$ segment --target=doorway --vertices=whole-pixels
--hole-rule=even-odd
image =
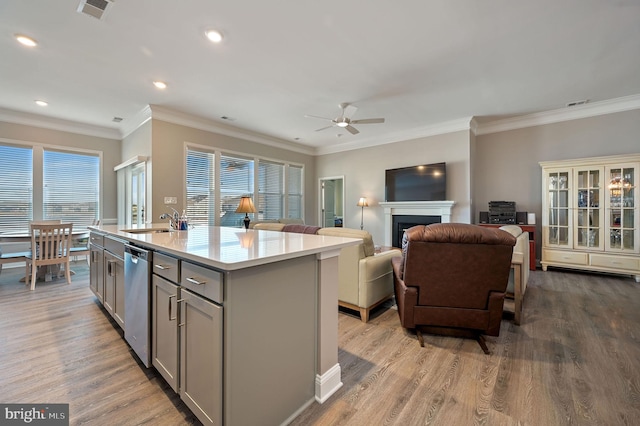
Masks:
[[[330,177],[320,178],[319,185],[319,190],[320,198],[319,203],[320,209],[319,214],[320,222],[320,226],[325,227],[342,227],[344,218],[344,194],[344,176],[339,176],[335,177]]]

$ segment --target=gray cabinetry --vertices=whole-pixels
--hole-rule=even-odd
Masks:
[[[105,308],[120,326],[124,328],[125,308],[124,285],[124,262],[123,257],[125,241],[118,240],[107,236],[104,239],[104,285],[103,304]]]
[[[180,394],[181,398],[200,420],[206,425],[222,425],[222,419],[222,307],[184,289],[181,294],[182,301],[180,316]]]
[[[152,364],[157,369],[174,391],[178,392],[185,403],[204,425],[222,425],[222,391],[223,387],[222,372],[222,330],[223,308],[207,298],[222,302],[222,274],[218,272],[156,252],[154,256],[152,282]]]
[[[175,392],[179,392],[179,355],[178,322],[179,309],[178,302],[181,290],[177,284],[179,273],[179,260],[159,253],[155,253],[153,265],[152,289],[152,363]]]
[[[93,231],[90,234],[90,288],[101,303],[103,303],[104,285],[104,260],[103,256],[104,248],[104,234]]]

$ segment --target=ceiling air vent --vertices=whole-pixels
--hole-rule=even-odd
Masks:
[[[81,0],[77,10],[78,12],[98,19],[102,19],[108,8],[112,2],[112,0]]]

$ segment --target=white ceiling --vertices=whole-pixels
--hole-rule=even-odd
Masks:
[[[298,143],[316,152],[351,144],[376,143],[422,136],[428,128],[475,117],[480,123],[511,116],[560,109],[570,101],[589,100],[589,104],[640,94],[640,0],[540,0],[532,1],[494,0],[323,0],[309,1],[114,0],[101,21],[76,12],[80,0],[1,0],[0,5],[0,108],[4,113],[37,114],[48,120],[68,120],[92,127],[110,129],[122,135],[136,127],[150,104],[164,112],[175,111],[209,120],[226,128],[231,125],[271,139]],[[329,123],[303,115],[307,114],[335,118],[343,101],[359,107],[354,119],[385,117],[386,123],[357,125],[358,136],[336,127],[316,132]],[[217,28],[226,36],[221,44],[214,45],[203,36],[206,28]],[[29,49],[15,42],[15,33],[31,35],[40,45]],[[168,89],[160,91],[151,86],[154,79],[168,82]],[[37,107],[35,98],[49,101],[49,107]],[[113,117],[124,118],[120,124],[112,122]]]

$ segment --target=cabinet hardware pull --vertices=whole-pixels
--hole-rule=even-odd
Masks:
[[[155,264],[154,267],[161,270],[166,270],[171,268],[170,266],[166,265],[159,264]]]
[[[168,311],[169,321],[172,321],[177,319],[177,316],[173,318],[172,317],[172,306],[171,299],[173,298],[177,298],[177,295],[170,295],[168,301]]]
[[[190,283],[198,285],[202,285],[206,284],[206,281],[198,281],[197,279],[188,277],[187,279],[186,277],[186,281]]]

